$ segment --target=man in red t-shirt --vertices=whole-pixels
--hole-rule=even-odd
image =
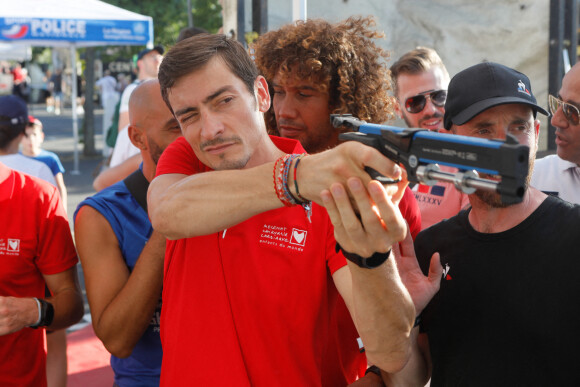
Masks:
[[[341,130],[334,128],[329,119],[330,114],[351,114],[370,123],[382,123],[393,117],[394,105],[389,93],[391,83],[386,65],[386,53],[373,41],[380,35],[369,27],[371,18],[353,18],[333,24],[321,19],[311,19],[301,23],[291,23],[260,36],[254,45],[255,61],[259,71],[268,81],[269,89],[273,90],[272,107],[264,114],[269,133],[299,140],[308,153],[312,154],[333,148],[340,143],[338,136]],[[330,367],[325,383],[334,386],[345,385],[364,375],[367,365],[365,354],[360,350],[357,341],[358,335],[343,301],[339,300],[337,306],[337,332],[335,336],[338,348],[330,348],[325,361]],[[417,202],[408,187],[399,206],[414,239],[421,229],[421,216]],[[361,59],[355,63],[347,58],[354,56]],[[336,372],[335,367],[339,368],[343,376]],[[338,359],[331,358],[336,354],[340,354]],[[303,44],[306,39],[309,43]]]
[[[148,203],[153,227],[169,239],[165,260],[161,334],[164,353],[161,376],[162,386],[198,385],[322,385],[326,371],[324,361],[332,332],[331,320],[338,295],[345,300],[364,343],[369,360],[383,368],[399,370],[407,361],[409,345],[408,336],[415,320],[414,307],[401,281],[389,249],[405,236],[407,227],[396,204],[404,194],[405,183],[386,189],[364,172],[365,165],[396,179],[401,173],[400,169],[374,149],[355,142],[345,143],[329,151],[303,157],[304,150],[298,141],[267,136],[263,114],[271,106],[268,86],[241,44],[222,35],[199,35],[176,44],[165,57],[159,72],[162,95],[181,126],[183,136],[167,148],[159,162],[156,177],[150,185]],[[330,194],[336,197],[351,196],[359,206],[360,222],[350,205],[340,207],[347,234],[341,226],[334,240],[331,220],[320,204],[331,204]],[[339,242],[349,261],[335,248]],[[368,205],[370,196],[376,209]]]
[[[44,329],[31,329],[38,328],[63,329],[79,321],[83,314],[83,304],[76,271],[77,257],[66,214],[56,187],[49,183],[11,169],[0,163],[0,211],[3,220],[0,224],[0,358],[0,386],[46,386],[44,338]],[[0,97],[0,137],[5,141],[10,141],[25,130],[28,115],[26,104],[15,96]],[[46,283],[52,296],[44,300]]]

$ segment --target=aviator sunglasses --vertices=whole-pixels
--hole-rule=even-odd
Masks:
[[[427,98],[430,98],[433,104],[437,107],[444,107],[447,95],[447,90],[436,90],[434,91],[427,91],[411,97],[405,101],[405,108],[408,112],[413,114],[421,112],[426,106]]]
[[[553,96],[554,95],[549,95],[549,106],[551,114],[554,116],[561,105],[564,116],[572,125],[578,125],[580,121],[580,113],[579,108],[569,103],[563,101],[558,98]]]

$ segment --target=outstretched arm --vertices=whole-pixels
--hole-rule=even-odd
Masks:
[[[347,182],[348,189],[353,197],[358,208],[358,216],[351,203],[344,185],[336,183],[331,186],[329,191],[323,191],[321,195],[333,225],[336,239],[344,251],[366,258],[376,253],[389,253],[389,258],[379,266],[374,268],[362,268],[348,260],[348,265],[334,273],[334,281],[350,311],[364,345],[368,360],[382,369],[391,372],[397,372],[403,368],[410,356],[410,335],[415,319],[415,310],[411,298],[399,276],[391,247],[404,238],[406,231],[406,224],[396,204],[404,189],[404,184],[396,189],[394,203],[381,183],[372,180],[366,187],[359,178],[350,178]]]
[[[95,332],[110,353],[122,358],[130,355],[134,347],[149,325],[161,295],[163,272],[163,262],[165,250],[165,238],[154,231],[141,253],[136,264],[130,274],[123,257],[115,234],[107,221],[100,213],[90,206],[83,206],[78,212],[75,224],[75,239],[84,273],[87,293]]]
[[[283,203],[277,198],[274,188],[273,174],[274,160],[256,167],[240,170],[213,171],[190,176],[179,174],[160,175],[152,181],[148,194],[148,205],[153,227],[169,239],[176,239],[204,235],[220,231],[237,224],[257,214],[281,207]],[[398,168],[378,151],[357,142],[347,142],[333,149],[303,158],[297,171],[297,181],[301,196],[318,203],[323,204],[319,193],[335,182],[344,183],[348,177],[358,176],[366,185],[371,179],[364,169],[367,165],[383,174],[393,176]],[[292,194],[296,194],[292,170],[289,176],[288,185]]]
[[[417,314],[419,316],[439,289],[440,281],[443,270],[441,266],[439,254],[435,253],[431,259],[428,276],[424,275],[419,266],[415,253],[412,239],[408,235],[403,241],[393,248],[399,273],[413,300]],[[431,362],[427,334],[420,334],[418,325],[412,330],[411,347],[411,355],[407,365],[399,372],[395,373],[381,372],[386,385],[391,386],[424,386],[431,374]]]
[[[93,181],[93,188],[98,192],[124,179],[139,168],[139,166],[142,161],[142,157],[140,153],[132,156],[127,159],[120,164],[102,171]]]

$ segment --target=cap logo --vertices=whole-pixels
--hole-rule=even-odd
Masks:
[[[525,84],[520,80],[519,79],[518,86],[518,92],[524,93],[528,95],[528,96],[532,96],[531,95],[530,91],[526,88]]]

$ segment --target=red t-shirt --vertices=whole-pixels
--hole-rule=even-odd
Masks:
[[[324,208],[314,205],[310,223],[302,207],[285,207],[260,214],[224,231],[204,236],[168,242],[165,262],[161,335],[164,352],[160,385],[168,386],[211,385],[260,386],[281,384],[303,386],[321,385],[321,365],[328,340],[331,316],[338,294],[330,275],[346,264],[344,257],[336,253],[332,225]],[[157,174],[177,173],[192,174],[209,170],[200,163],[185,138],[179,138],[164,152],[157,168]],[[304,152],[297,141],[273,138],[279,148],[288,153]]]
[[[346,264],[344,257],[336,252],[332,226],[324,209],[314,204],[312,222],[308,222],[301,207],[283,208],[266,212],[217,234],[168,242],[165,264],[161,334],[164,351],[161,384],[167,386],[195,384],[230,385],[334,385],[338,382],[351,382],[366,369],[366,357],[358,351],[357,334],[349,314],[332,281],[331,274]],[[157,168],[157,175],[176,173],[189,175],[211,170],[198,160],[188,142],[183,137],[176,140],[164,153]],[[417,205],[412,194],[407,191],[400,207],[412,228],[413,236],[419,231],[420,217]],[[278,147],[288,153],[302,153],[302,148],[296,141],[272,137]]]
[[[0,163],[0,211],[2,218],[0,225],[0,296],[29,297],[44,298],[45,288],[43,274],[56,274],[67,270],[75,266],[78,260],[72,239],[68,220],[56,188],[47,182],[13,170]],[[0,337],[0,386],[46,386],[46,379],[44,341],[44,329],[23,328],[19,331]]]

